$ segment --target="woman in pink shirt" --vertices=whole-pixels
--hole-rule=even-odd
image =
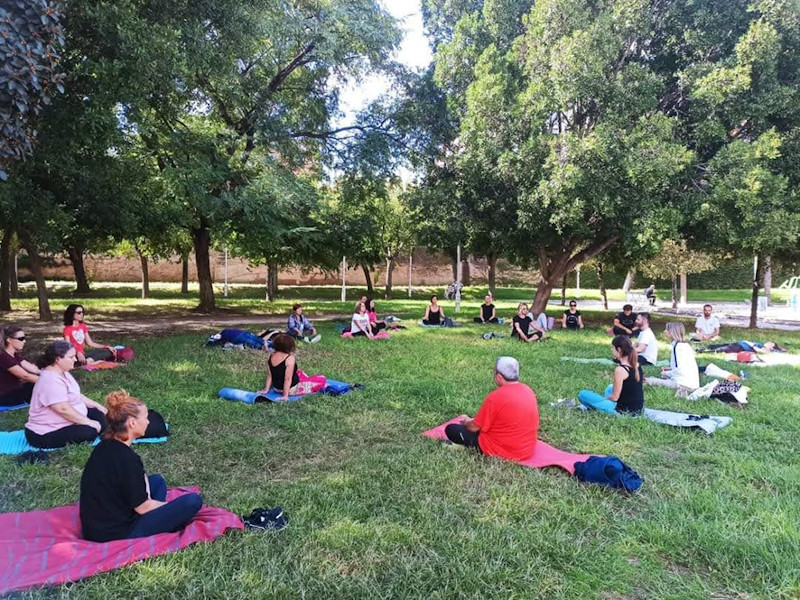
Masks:
[[[109,360],[116,360],[116,352],[112,346],[100,344],[93,341],[84,320],[85,309],[82,305],[70,304],[64,312],[64,326],[62,334],[65,340],[74,346],[76,350],[76,359],[79,364],[86,364],[87,362]],[[86,352],[85,345],[94,350]]]

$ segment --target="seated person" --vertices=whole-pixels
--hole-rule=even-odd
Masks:
[[[510,460],[526,460],[532,456],[536,445],[539,425],[539,416],[536,396],[532,389],[519,381],[519,362],[511,357],[499,357],[495,363],[494,380],[497,389],[489,393],[474,418],[465,418],[460,423],[448,425],[445,430],[446,437],[453,443],[473,448],[488,456],[496,456]]]
[[[717,317],[712,315],[712,305],[706,303],[703,308],[703,315],[697,318],[695,325],[696,330],[693,339],[700,341],[711,341],[719,339],[720,327],[720,323]]]
[[[438,305],[438,297],[434,294],[430,299],[430,303],[426,310],[422,320],[423,325],[441,325],[444,323],[445,315],[442,307]]]
[[[372,333],[375,334],[382,330],[387,328],[386,322],[382,320],[378,320],[375,307],[375,300],[369,297],[366,302],[367,312],[370,322]]]
[[[498,323],[495,306],[492,301],[492,296],[488,293],[485,297],[484,302],[481,306],[481,315],[473,319],[475,323],[491,323],[495,324]]]
[[[581,403],[589,408],[608,413],[618,413],[639,414],[643,409],[644,401],[642,384],[644,379],[635,349],[629,337],[624,335],[618,335],[612,341],[612,358],[619,363],[615,368],[613,384],[607,388],[605,397],[593,391],[583,390],[579,392],[578,399]]]
[[[528,311],[528,307],[526,303],[519,303],[517,314],[513,317],[512,322],[511,336],[517,338],[521,341],[529,343],[539,341],[545,336],[545,332],[538,323],[533,321]]]
[[[72,344],[77,351],[76,358],[77,362],[82,365],[98,361],[116,361],[116,351],[112,346],[96,343],[91,337],[87,326],[84,321],[85,311],[83,305],[71,304],[65,310],[63,321],[64,325],[62,333],[64,340]],[[85,346],[93,349],[86,352]]]
[[[0,351],[0,406],[14,406],[30,402],[34,384],[38,380],[39,368],[21,357],[21,352],[25,345],[26,337],[22,328],[17,326],[6,326],[0,332],[0,338],[3,347]]]
[[[617,314],[614,320],[614,324],[612,330],[613,335],[618,335],[637,336],[639,330],[636,324],[637,315],[633,311],[633,307],[629,304],[624,304],[622,312]]]
[[[654,333],[650,325],[650,313],[643,312],[639,314],[636,321],[636,325],[639,329],[639,334],[636,343],[634,347],[638,356],[639,364],[643,366],[656,365],[658,358],[658,344]]]
[[[129,395],[123,389],[110,393],[106,398],[106,428],[101,442],[93,450],[84,468],[81,479],[79,507],[83,538],[97,542],[145,537],[181,530],[202,507],[202,498],[196,493],[185,494],[169,502],[165,502],[167,491],[166,483],[162,475],[147,475],[140,458],[130,447],[134,440],[144,436],[148,426],[148,409],[142,401]]]
[[[363,336],[373,340],[373,336],[374,336],[366,306],[364,302],[360,301],[356,303],[355,312],[352,316],[350,333],[354,336]]]
[[[288,401],[290,395],[294,396],[320,391],[325,385],[325,379],[317,376],[308,377],[298,369],[295,355],[296,351],[295,339],[287,334],[281,333],[273,338],[273,352],[268,359],[268,367],[264,389],[260,390],[258,394],[266,395],[272,388],[283,395],[279,401]]]
[[[672,341],[670,359],[670,366],[662,369],[662,378],[647,377],[645,382],[649,385],[667,387],[676,389],[676,396],[683,397],[687,396],[700,387],[699,380],[699,372],[695,352],[685,337],[685,328],[682,322],[671,322],[666,325],[666,335]]]
[[[70,372],[73,368],[76,361],[76,350],[70,343],[60,340],[48,345],[38,365],[41,369],[39,377],[34,386],[30,406],[28,419],[25,426],[25,438],[31,446],[47,449],[60,448],[70,444],[94,441],[105,425],[107,408],[81,394],[79,385]],[[152,410],[149,416],[150,423],[143,437],[163,437],[166,433],[166,427],[162,416]]]
[[[584,327],[581,314],[577,309],[577,302],[574,300],[569,302],[569,309],[564,311],[561,322],[562,328],[576,330],[585,328]]]
[[[306,342],[315,343],[320,341],[321,337],[308,319],[303,314],[303,308],[301,304],[293,304],[292,313],[288,318],[287,329],[286,333],[295,338]]]
[[[657,298],[654,284],[652,284],[644,290],[644,295],[648,300],[651,306],[654,306]]]

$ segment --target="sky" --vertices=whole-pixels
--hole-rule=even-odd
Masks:
[[[432,54],[423,30],[423,24],[420,4],[422,0],[380,0],[384,7],[394,16],[400,20],[406,34],[395,58],[409,67],[420,70],[426,67],[432,59]],[[389,89],[389,81],[384,77],[372,76],[356,84],[350,84],[345,86],[340,94],[340,107],[346,115],[342,122],[350,123],[356,113]]]

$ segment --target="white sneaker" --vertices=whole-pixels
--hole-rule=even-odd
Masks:
[[[319,334],[310,339],[310,343],[318,343],[321,339],[321,335]]]
[[[302,338],[304,342],[309,343],[310,341],[308,337],[304,337]]]

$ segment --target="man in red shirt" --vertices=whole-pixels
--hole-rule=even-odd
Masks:
[[[510,460],[526,460],[532,456],[536,443],[539,425],[538,405],[535,394],[531,388],[519,381],[519,362],[511,357],[499,357],[495,363],[494,381],[498,388],[488,394],[478,412],[474,418],[464,418],[461,423],[448,425],[445,430],[448,439],[454,443],[477,449],[484,454],[501,457]]]

